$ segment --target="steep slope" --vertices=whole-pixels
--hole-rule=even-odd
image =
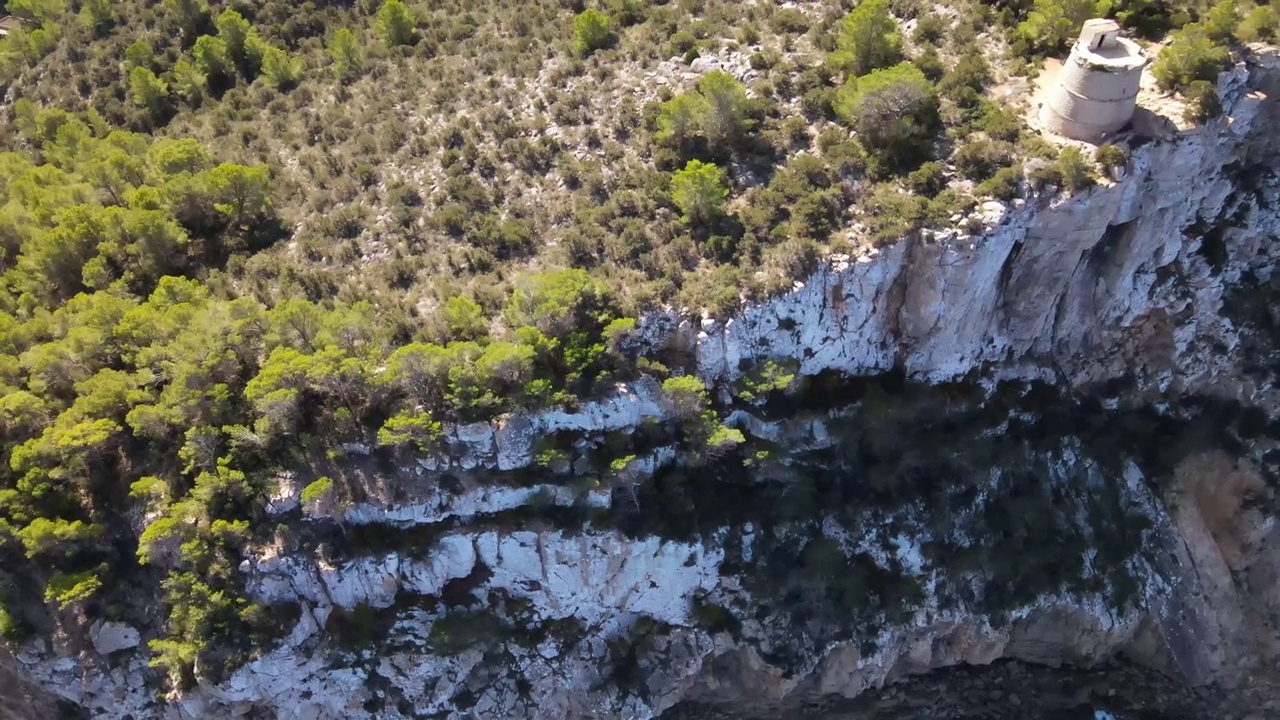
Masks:
[[[1280,184],[1277,180],[1280,80],[1274,57],[1265,56],[1221,79],[1225,117],[1165,142],[1131,137],[1132,159],[1125,178],[1064,200],[1047,194],[1010,209],[983,234],[928,233],[863,257],[838,259],[790,294],[751,308],[723,325],[654,312],[639,323],[644,344],[695,349],[698,372],[720,391],[721,408],[753,452],[692,462],[662,428],[675,412],[652,381],[641,380],[579,410],[517,413],[495,422],[447,427],[450,449],[405,468],[379,468],[354,447],[345,461],[369,478],[350,507],[299,504],[300,487],[283,479],[272,508],[281,523],[276,543],[241,565],[259,601],[293,606],[288,636],[276,649],[227,675],[157,701],[141,644],[153,630],[97,623],[89,637],[30,642],[18,656],[26,671],[51,690],[105,717],[237,717],[256,712],[285,717],[652,717],[686,699],[759,712],[827,695],[850,696],[908,674],[1005,657],[1043,663],[1096,663],[1121,652],[1191,683],[1241,688],[1242,704],[1275,687],[1275,579],[1280,551],[1274,500],[1278,410],[1272,376],[1275,240],[1280,231]],[[740,381],[767,359],[795,359],[808,392],[744,401]],[[568,456],[542,470],[534,462],[549,438]],[[618,464],[607,452],[618,439],[635,451]]]

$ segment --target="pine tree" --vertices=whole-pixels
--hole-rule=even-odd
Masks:
[[[417,39],[417,33],[412,16],[402,0],[385,0],[378,13],[375,22],[375,28],[387,46],[391,47],[414,44]]]
[[[349,28],[339,28],[329,40],[328,51],[334,65],[334,69],[339,78],[347,79],[359,73],[363,65],[363,51],[354,33]]]
[[[574,22],[574,46],[577,53],[584,56],[607,46],[613,40],[613,35],[611,18],[606,14],[594,8],[590,8],[577,15]]]
[[[728,195],[723,171],[714,164],[691,159],[684,168],[676,172],[672,181],[672,199],[682,212],[685,222],[699,224],[711,224],[723,214],[724,202]]]
[[[886,67],[897,63],[901,57],[902,38],[896,22],[891,15],[888,0],[866,0],[859,5],[843,20],[837,43],[837,51],[833,54],[832,61],[835,66],[854,76],[862,75],[878,68]]]

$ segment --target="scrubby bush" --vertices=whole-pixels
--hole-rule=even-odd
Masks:
[[[594,8],[589,8],[576,16],[574,22],[574,48],[577,53],[585,56],[599,49],[607,47],[612,41],[613,37],[612,20],[608,15]]]
[[[919,18],[912,37],[915,42],[924,44],[935,45],[939,44],[948,29],[947,23],[941,16],[934,13],[929,13]]]
[[[1037,159],[1034,164],[1030,164],[1026,170],[1026,176],[1031,189],[1038,191],[1043,191],[1050,187],[1059,188],[1063,187],[1063,178],[1062,173],[1057,162],[1047,162],[1041,159]]]
[[[946,73],[946,69],[941,59],[936,50],[931,47],[928,47],[911,61],[930,82],[936,82],[942,79]]]
[[[1035,0],[1027,19],[1017,27],[1017,36],[1035,52],[1044,54],[1061,52],[1076,38],[1084,21],[1096,17],[1106,17],[1110,8],[1110,0]]]
[[[1185,87],[1196,81],[1216,81],[1218,74],[1227,67],[1229,60],[1228,50],[1214,41],[1203,26],[1192,23],[1173,33],[1171,41],[1159,54],[1151,68],[1152,75],[1163,88]]]
[[[375,28],[385,44],[390,47],[414,44],[418,38],[416,24],[409,10],[401,0],[385,0],[376,15]]]
[[[1229,42],[1235,38],[1240,21],[1236,0],[1217,0],[1206,15],[1204,21],[1205,34],[1215,43],[1224,44]]]
[[[926,162],[907,176],[906,181],[907,187],[915,193],[928,198],[934,197],[946,187],[947,183],[944,166],[937,162]]]
[[[730,147],[741,138],[748,126],[747,113],[747,98],[744,86],[730,75],[722,71],[712,71],[703,76],[699,81],[697,91],[706,103],[705,112],[701,119],[700,125],[707,138],[709,147],[714,153]]]
[[[897,171],[910,168],[929,156],[929,142],[939,124],[938,103],[932,86],[918,68],[907,62],[848,81],[841,89],[836,100],[837,114],[857,130],[861,144],[877,162],[879,171]]]
[[[19,624],[5,607],[0,606],[0,644],[13,643],[17,641],[21,635],[21,627]]]
[[[681,211],[685,222],[705,226],[714,223],[723,213],[725,200],[729,194],[723,171],[713,163],[706,163],[696,160],[691,160],[673,176],[671,187],[671,199]]]
[[[1068,191],[1074,193],[1089,187],[1096,182],[1092,164],[1087,159],[1079,148],[1072,146],[1062,150],[1058,159],[1058,169],[1062,178],[1063,187]]]
[[[938,86],[941,93],[947,96],[958,98],[966,89],[972,92],[975,96],[983,91],[990,80],[991,70],[987,62],[981,53],[975,50],[964,55],[945,73]]]
[[[1003,167],[993,173],[991,177],[976,186],[975,191],[979,196],[990,196],[1007,202],[1013,200],[1019,195],[1019,190],[1023,175],[1023,169],[1019,164],[1007,167]]]
[[[928,220],[929,203],[926,199],[902,191],[888,183],[882,183],[874,188],[863,205],[867,222],[872,232],[872,238],[878,244],[896,242],[908,234],[925,226]]]
[[[607,0],[606,7],[611,18],[622,26],[629,26],[640,22],[644,20],[646,0]]]
[[[744,86],[730,75],[722,71],[710,71],[701,78],[695,91],[681,94],[664,103],[659,110],[656,138],[680,147],[687,147],[694,139],[701,138],[713,154],[723,154],[739,142],[751,125],[747,112],[748,100]]]
[[[1186,107],[1184,113],[1184,119],[1193,123],[1201,123],[1219,116],[1222,111],[1221,103],[1215,87],[1212,83],[1204,80],[1197,80],[1190,83],[1185,93]]]
[[[302,491],[300,497],[300,501],[303,506],[311,509],[323,503],[325,503],[334,490],[334,484],[331,478],[327,477],[321,477],[306,486]]]
[[[769,23],[774,32],[781,34],[801,34],[807,31],[810,25],[809,18],[802,12],[795,8],[783,8],[775,12]]]
[[[975,124],[976,129],[980,130],[993,140],[1009,142],[1016,142],[1021,135],[1023,124],[1021,119],[1003,107],[995,103],[987,103],[982,116]]]
[[[168,93],[168,86],[148,68],[140,67],[134,67],[130,73],[130,96],[135,104],[148,110],[154,119],[160,119],[164,112]]]
[[[853,76],[859,76],[896,64],[901,58],[902,38],[896,22],[891,15],[888,0],[864,0],[842,20],[837,41],[837,48],[829,60],[832,66]]]
[[[332,61],[334,70],[338,77],[344,79],[349,79],[361,71],[363,67],[363,50],[354,33],[348,28],[341,28],[334,32],[329,41],[328,48],[328,53]]]
[[[1280,17],[1275,9],[1268,5],[1259,5],[1251,10],[1241,22],[1237,29],[1236,34],[1239,40],[1246,43],[1265,42],[1274,42],[1280,29]]]
[[[1094,155],[1095,162],[1104,168],[1109,170],[1127,165],[1128,157],[1124,150],[1117,146],[1109,143],[1098,147]]]
[[[275,89],[283,91],[293,88],[298,82],[301,76],[303,66],[302,59],[276,47],[269,47],[263,52],[261,66],[263,80]]]
[[[961,175],[976,182],[980,182],[986,180],[1011,161],[1011,148],[1003,144],[985,140],[977,140],[960,147],[956,152],[952,159]]]

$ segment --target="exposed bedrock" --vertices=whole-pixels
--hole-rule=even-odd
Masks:
[[[792,292],[718,323],[655,312],[639,324],[644,345],[688,349],[754,453],[690,466],[670,438],[651,429],[671,420],[656,382],[645,378],[581,408],[522,414],[446,429],[448,451],[390,471],[353,446],[347,459],[361,483],[343,507],[300,509],[298,482],[285,477],[267,507],[280,523],[276,542],[243,561],[248,593],[279,610],[286,638],[251,663],[184,691],[158,698],[146,644],[156,629],[101,622],[77,637],[29,643],[15,657],[28,677],[103,718],[652,718],[685,701],[757,713],[861,692],[937,668],[1009,658],[1035,663],[1092,665],[1121,654],[1185,683],[1232,688],[1242,707],[1224,709],[1224,718],[1260,707],[1280,689],[1280,540],[1274,500],[1280,410],[1273,384],[1280,280],[1273,276],[1280,225],[1280,67],[1270,55],[1222,76],[1223,117],[1170,140],[1133,139],[1126,176],[1071,197],[1045,195],[990,213],[988,232],[931,231],[857,258],[837,258]],[[813,385],[805,403],[775,406],[733,401],[732,383],[765,359],[793,359]],[[646,434],[652,441],[626,463],[628,483],[608,474],[610,439]],[[534,465],[540,441],[568,437],[565,457],[544,469]]]

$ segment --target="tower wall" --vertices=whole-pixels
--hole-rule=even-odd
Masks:
[[[1103,29],[1091,28],[1087,24],[1080,41],[1075,44],[1054,85],[1048,93],[1040,110],[1040,120],[1045,129],[1068,138],[1095,143],[1105,135],[1117,132],[1130,121],[1135,111],[1143,69],[1148,61],[1140,48],[1129,40],[1118,38]],[[1104,39],[1091,47],[1088,43],[1100,37]]]

